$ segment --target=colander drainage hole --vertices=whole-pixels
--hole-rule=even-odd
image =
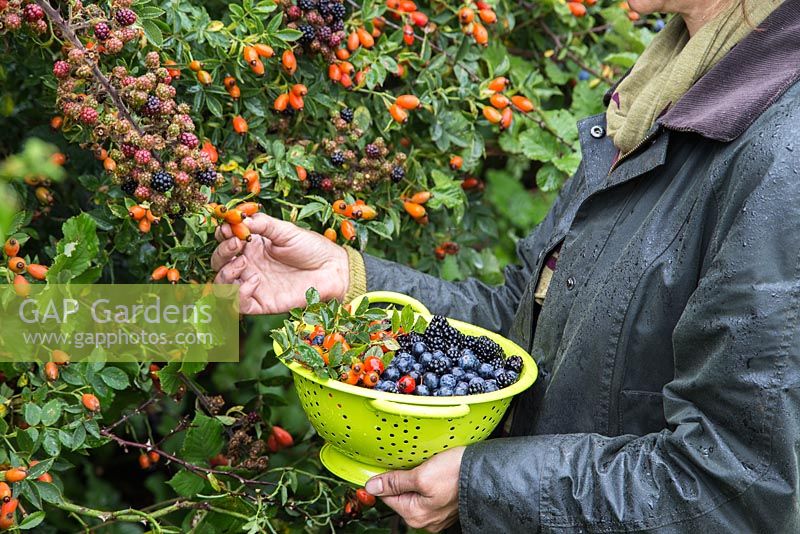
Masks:
[[[348,416],[344,414],[342,415],[343,419],[348,419]]]
[[[404,429],[403,432],[403,433],[407,434],[409,432],[408,429]]]
[[[394,438],[395,436],[392,432],[391,434],[390,432],[389,437]]]
[[[342,405],[339,403],[337,403],[337,408],[342,409]]]
[[[380,451],[381,450],[385,450],[386,449],[382,446],[379,446]]]
[[[387,452],[387,456],[393,456],[393,454],[389,452]]]
[[[381,441],[381,437],[377,437],[375,438],[379,441]]]
[[[444,447],[442,448],[448,448],[448,445],[446,444],[442,446]]]
[[[381,431],[381,427],[377,427],[376,425],[376,430],[379,431]]]
[[[352,430],[351,429],[350,425],[346,425],[346,429],[348,430]]]
[[[396,447],[396,443],[394,442],[393,442],[389,444],[393,447]]]
[[[454,436],[452,435],[448,437],[450,438],[448,439],[453,440],[454,438]]]
[[[416,443],[415,445],[414,443],[412,446],[412,449],[416,449],[417,447]],[[410,453],[413,454],[414,454],[414,452]]]
[[[351,437],[349,433],[347,433],[345,434],[346,438],[350,439],[349,438]]]
[[[417,431],[421,430],[421,427],[420,426],[416,426],[415,428]]]
[[[404,440],[403,442],[404,444],[408,444],[409,442],[408,440]]]
[[[422,452],[423,454],[427,454],[430,452],[427,450],[423,450]]]
[[[394,423],[393,425],[396,429],[397,427],[398,429],[399,425],[398,423]]]
[[[329,398],[333,398],[333,394],[329,392],[328,394]]]
[[[409,422],[408,419],[404,419],[403,422],[403,423],[407,424]]]
[[[456,430],[455,429],[455,426],[451,426],[449,430],[452,431]]]
[[[382,418],[381,421],[385,423],[387,422],[387,419],[386,418]]]

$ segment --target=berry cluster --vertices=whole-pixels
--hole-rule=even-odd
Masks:
[[[504,77],[499,77],[490,81],[487,88],[492,93],[489,99],[490,105],[484,107],[482,111],[485,118],[492,124],[498,124],[501,130],[505,130],[511,126],[513,119],[513,108],[523,113],[527,113],[535,109],[534,105],[529,99],[522,95],[514,95],[509,98],[504,94],[508,84],[508,79]]]
[[[522,371],[523,363],[521,357],[513,356],[506,359],[500,346],[486,336],[475,337],[465,335],[452,327],[443,316],[434,316],[423,334],[410,333],[397,338],[401,348],[380,376],[375,388],[380,391],[425,396],[453,396],[472,395],[492,392],[508,387],[517,381]]]
[[[35,34],[42,34],[47,31],[48,25],[44,10],[38,5],[34,3],[27,3],[23,4],[22,0],[0,0],[0,35],[9,32],[15,32],[20,29],[24,28]]]
[[[381,182],[399,183],[405,176],[404,164],[407,156],[401,152],[391,155],[384,138],[377,138],[372,142],[365,145],[361,152],[354,142],[362,133],[341,115],[333,118],[333,122],[340,134],[333,138],[325,138],[321,143],[322,152],[326,155],[331,172],[328,177],[330,188],[325,188],[320,180],[318,186],[312,179],[310,174],[307,183],[310,188],[316,187],[320,189],[353,192],[365,191]],[[327,178],[319,175],[321,181]],[[344,115],[351,116],[351,112]]]
[[[130,8],[130,0],[113,0],[110,17],[96,4],[74,8],[71,20],[58,22],[91,34],[100,42],[90,48],[78,41],[65,44],[62,58],[54,63],[53,72],[58,81],[57,104],[63,115],[62,129],[79,128],[85,141],[93,147],[105,169],[126,194],[147,203],[155,218],[199,211],[208,200],[201,188],[221,183],[222,177],[216,171],[212,156],[197,137],[189,105],[176,102],[176,88],[172,85],[174,70],[163,66],[157,52],[147,52],[141,67],[127,67],[119,64],[104,72],[101,53],[109,54],[121,51],[125,43],[139,36],[141,30],[131,26],[137,21],[136,14]]]
[[[458,14],[460,23],[462,24],[462,32],[473,37],[474,41],[481,46],[488,46],[489,35],[487,29],[484,24],[491,25],[497,21],[497,15],[489,4],[481,0],[478,0],[473,4],[469,2],[459,10]]]
[[[297,40],[302,50],[310,54],[320,54],[330,63],[336,60],[335,52],[345,38],[344,27],[344,19],[346,15],[346,9],[342,0],[297,0],[296,4],[288,3],[284,5],[285,16],[288,21],[287,27],[299,30],[302,36]]]

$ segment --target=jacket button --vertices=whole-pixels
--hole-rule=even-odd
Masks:
[[[600,139],[604,137],[606,133],[605,129],[601,126],[593,126],[590,130],[590,134],[593,138],[598,139]]]
[[[574,278],[573,277],[569,277],[566,281],[566,286],[568,290],[572,290],[575,286],[576,283]]]

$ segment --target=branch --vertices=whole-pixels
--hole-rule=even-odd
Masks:
[[[85,61],[91,68],[95,79],[100,83],[111,98],[117,108],[119,114],[130,123],[135,130],[141,135],[145,135],[144,131],[133,118],[116,90],[105,75],[101,72],[96,62]],[[43,9],[52,23],[56,25],[71,44],[85,53],[86,50],[78,38],[73,29],[68,22],[64,20],[59,11],[53,7],[48,0],[35,0],[35,3]]]
[[[567,47],[565,48],[560,38],[543,20],[539,20],[539,25],[542,29],[555,44],[556,56],[560,50],[565,49],[565,53],[567,58],[581,68],[607,84],[612,85],[614,81],[586,64],[580,57]]]
[[[116,442],[117,444],[126,448],[129,447],[150,451],[154,451],[163,457],[182,466],[188,470],[205,478],[204,474],[210,474],[234,478],[242,484],[249,485],[256,485],[275,486],[273,482],[251,479],[246,478],[231,471],[227,471],[199,466],[188,462],[149,444],[130,441],[122,438],[104,429],[100,431],[100,434]]]
[[[128,420],[132,417],[139,414],[143,412],[146,408],[157,400],[157,396],[153,396],[136,408],[131,412],[122,417],[110,425],[104,428],[105,431],[110,431]]]

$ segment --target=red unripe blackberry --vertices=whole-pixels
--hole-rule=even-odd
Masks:
[[[145,186],[140,185],[136,187],[136,189],[133,195],[137,198],[141,200],[145,200],[149,198],[151,193],[149,188]]]
[[[290,6],[287,10],[287,14],[290,20],[295,20],[299,19],[302,15],[302,10],[297,6],[292,5],[294,6]]]
[[[105,49],[107,53],[112,54],[116,54],[123,50],[124,44],[121,40],[115,37],[110,37],[105,43]]]
[[[79,117],[80,122],[89,125],[96,123],[98,116],[98,112],[93,108],[87,106],[82,108]]]
[[[152,156],[149,150],[140,149],[135,151],[134,158],[136,163],[143,166],[148,164],[151,160]]]
[[[54,63],[53,70],[53,74],[58,78],[65,78],[69,76],[70,70],[70,66],[68,62],[61,60],[59,60]]]
[[[13,31],[17,30],[21,27],[22,21],[19,15],[15,13],[8,13],[5,17],[5,25],[7,29]]]
[[[6,9],[8,5],[8,0],[0,0],[0,12]]]
[[[199,144],[199,140],[195,134],[188,132],[184,132],[179,135],[178,141],[182,144],[192,149],[196,148]]]
[[[135,23],[137,19],[136,13],[130,9],[125,8],[118,10],[115,14],[115,18],[118,23],[122,26],[129,26]]]
[[[333,188],[333,184],[332,180],[328,177],[324,177],[320,182],[320,186],[318,187],[324,191],[331,191]]]
[[[120,147],[120,149],[122,153],[126,158],[130,158],[133,157],[136,151],[136,147],[134,145],[126,143],[123,143]]]
[[[341,43],[342,39],[342,35],[338,32],[332,34],[328,41],[329,46],[333,48],[337,48]]]
[[[94,34],[97,39],[104,41],[111,37],[111,29],[106,22],[98,22],[94,27]]]
[[[175,182],[179,187],[183,187],[187,186],[191,182],[191,178],[189,174],[183,171],[179,171],[175,176]]]
[[[36,4],[32,3],[24,6],[22,11],[23,17],[27,22],[33,23],[44,18],[45,14],[42,8]]]

